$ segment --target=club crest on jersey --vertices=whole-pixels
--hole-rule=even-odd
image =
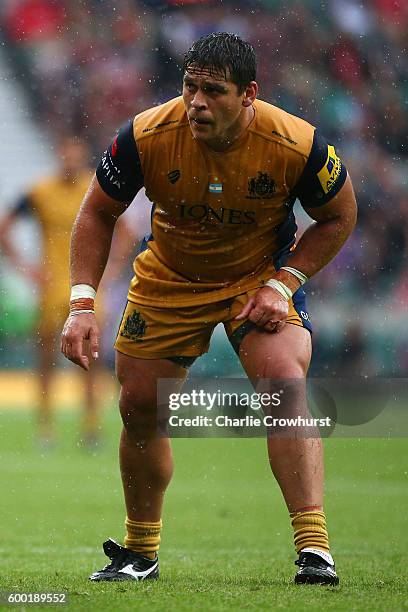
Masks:
[[[139,311],[135,310],[131,315],[128,315],[124,324],[123,328],[120,333],[121,336],[134,341],[139,341],[141,337],[145,335],[146,331],[146,323]]]
[[[332,145],[328,145],[328,149],[327,158],[325,164],[322,169],[318,172],[317,176],[325,194],[327,194],[331,189],[336,182],[340,175],[342,167],[341,161],[337,155],[335,149]]]
[[[266,173],[258,171],[257,177],[249,178],[248,183],[248,189],[249,195],[246,196],[247,199],[267,199],[273,197],[276,191],[276,182]]]
[[[175,184],[179,179],[181,175],[181,174],[180,170],[176,169],[177,170],[170,171],[167,176],[169,180],[172,184]]]

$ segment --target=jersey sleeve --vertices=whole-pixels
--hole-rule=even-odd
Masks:
[[[334,146],[328,143],[324,136],[317,130],[315,130],[312,147],[307,161],[302,174],[292,194],[298,198],[304,208],[311,208],[318,207],[330,201],[339,191],[345,182],[347,175],[347,170],[336,153]]]
[[[126,202],[132,200],[143,186],[144,180],[139,156],[133,132],[133,122],[130,121],[122,127],[108,148],[103,154],[96,171],[96,176],[101,187],[106,194],[116,200]]]

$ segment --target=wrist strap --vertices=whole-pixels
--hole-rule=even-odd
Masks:
[[[282,282],[276,279],[269,279],[269,280],[265,282],[265,286],[268,286],[276,290],[287,300],[291,299],[291,298],[293,294],[291,290]]]
[[[288,266],[282,266],[280,269],[288,272],[295,276],[300,282],[301,286],[307,282],[308,281],[308,277],[304,274],[295,268]]]
[[[85,284],[79,284],[72,286],[71,291],[70,301],[85,298],[90,298],[94,300],[96,296],[96,291],[92,286]]]
[[[95,313],[94,306],[94,298],[79,298],[70,301],[70,314],[87,313]]]

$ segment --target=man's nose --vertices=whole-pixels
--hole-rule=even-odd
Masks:
[[[207,107],[207,106],[204,94],[198,89],[195,94],[191,102],[191,105],[196,109],[202,110],[203,109]]]

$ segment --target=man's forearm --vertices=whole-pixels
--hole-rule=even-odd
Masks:
[[[325,266],[334,258],[348,238],[354,225],[345,224],[343,220],[334,218],[326,221],[315,222],[307,228],[299,241],[293,254],[288,260],[287,265],[299,270],[309,278],[313,276]],[[286,284],[292,291],[296,291],[300,285],[299,281],[289,272],[283,270],[277,272],[277,278]]]
[[[70,268],[71,286],[78,284],[88,284],[97,289],[106,266],[109,255],[113,232],[116,220],[114,217],[92,210],[81,209],[76,219],[73,230],[71,241]]]
[[[289,265],[294,267],[298,267],[310,278],[330,262],[335,257],[342,247],[351,233],[352,229],[349,224],[345,224],[342,219],[331,219],[331,220],[316,222],[309,226],[302,235],[292,257],[291,256]]]

